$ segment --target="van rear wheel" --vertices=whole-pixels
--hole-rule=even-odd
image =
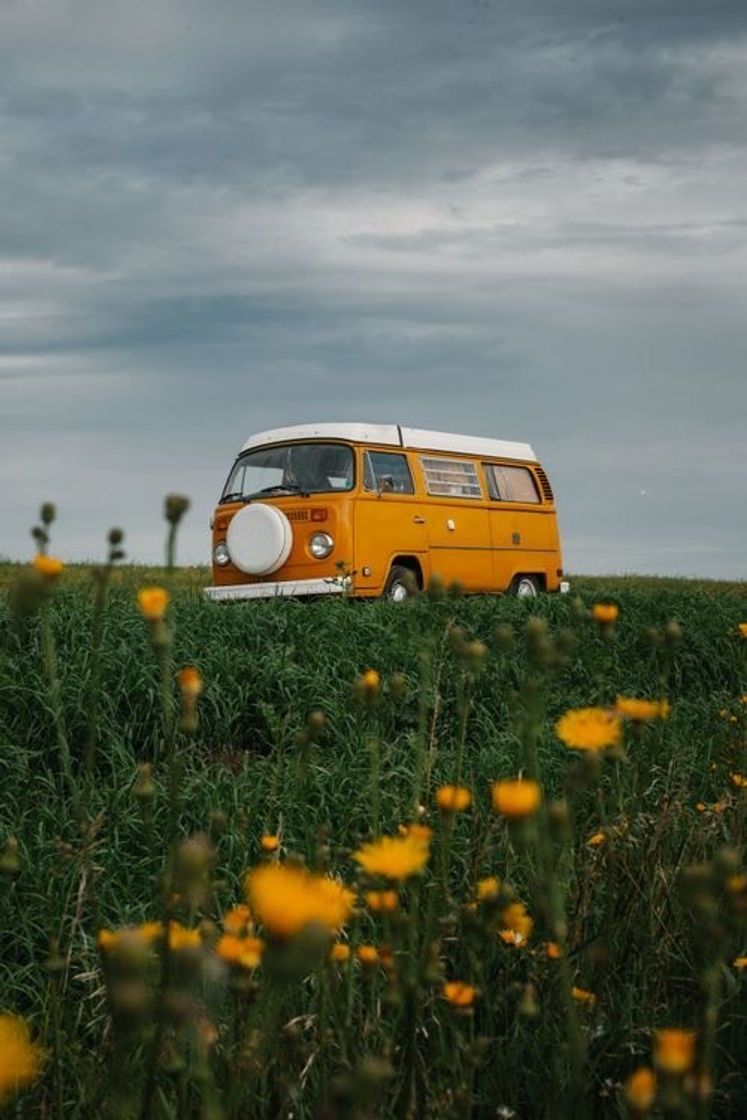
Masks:
[[[532,599],[537,597],[539,592],[539,587],[535,576],[517,576],[512,585],[511,591],[517,598],[526,599]]]
[[[391,569],[384,590],[383,597],[392,602],[403,602],[415,594],[417,587],[417,579],[412,570],[400,565],[394,565]]]

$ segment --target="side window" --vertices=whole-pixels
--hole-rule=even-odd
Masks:
[[[491,499],[500,501],[530,503],[538,504],[540,499],[534,477],[527,468],[492,464],[484,464],[487,477],[489,494]]]
[[[374,451],[366,451],[364,458],[364,489],[371,491],[394,492],[408,494],[414,494],[413,482],[406,456],[399,454]]]
[[[423,469],[428,493],[434,496],[453,496],[463,498],[482,498],[482,492],[475,465],[471,461],[424,457],[420,457]]]

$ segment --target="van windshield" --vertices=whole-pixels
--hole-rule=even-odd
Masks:
[[[222,495],[221,502],[245,500],[267,494],[299,493],[303,494],[351,490],[354,484],[354,456],[351,448],[342,443],[296,443],[255,449],[240,456],[232,469]]]

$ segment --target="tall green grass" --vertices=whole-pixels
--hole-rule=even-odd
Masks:
[[[197,734],[180,738],[179,836],[211,833],[218,861],[203,916],[218,921],[222,910],[242,899],[242,874],[261,858],[260,836],[281,833],[283,850],[355,879],[350,852],[371,834],[374,795],[384,834],[413,818],[415,792],[436,835],[434,870],[442,842],[434,791],[454,778],[457,754],[463,750],[462,782],[474,792],[474,808],[452,820],[445,907],[433,927],[434,981],[421,991],[414,1054],[404,1059],[402,995],[384,974],[350,971],[326,989],[313,969],[264,1012],[271,1018],[261,1073],[237,1088],[243,1066],[221,1034],[209,1093],[184,1073],[159,1063],[152,1116],[486,1116],[624,1115],[620,1085],[636,1065],[649,1060],[652,1029],[663,1025],[702,1027],[705,1012],[717,1005],[714,1096],[681,1101],[672,1115],[738,1116],[747,1110],[745,981],[730,961],[745,950],[743,925],[731,918],[717,957],[702,952],[710,928],[688,894],[686,868],[703,864],[718,885],[720,860],[737,874],[741,858],[743,808],[729,775],[740,768],[745,733],[743,649],[736,627],[747,615],[745,589],[578,579],[570,597],[544,597],[531,604],[506,598],[418,599],[404,607],[348,601],[266,602],[215,606],[199,595],[203,572],[157,574],[172,591],[173,666],[196,665],[204,679]],[[0,1007],[28,1017],[50,1052],[43,1077],[17,1103],[19,1116],[136,1115],[137,1092],[111,1099],[112,1011],[96,931],[159,917],[168,838],[169,800],[158,664],[135,600],[135,589],[155,573],[119,571],[112,582],[103,629],[92,779],[86,782],[84,765],[92,699],[94,595],[84,572],[62,575],[47,618],[59,658],[60,698],[75,779],[84,803],[84,832],[63,778],[37,614],[19,621],[0,607],[0,838],[17,837],[20,869],[4,878],[0,900]],[[597,998],[577,1014],[586,1049],[583,1100],[556,1060],[569,1041],[550,964],[545,958],[538,852],[494,819],[489,783],[525,767],[523,722],[535,686],[542,712],[537,745],[545,802],[565,800],[572,840],[556,869],[567,898],[569,967],[575,982]],[[599,785],[582,778],[552,725],[567,708],[610,704],[617,694],[669,698],[672,716],[629,739],[624,763],[605,765]],[[468,905],[481,875],[510,881],[536,917],[535,936],[526,950],[510,949],[473,923]],[[475,982],[482,992],[472,1014],[459,1016],[438,993],[446,974]],[[541,618],[561,655],[550,665],[532,661],[531,618]],[[382,674],[382,697],[371,710],[355,701],[354,681],[369,666]],[[590,602],[612,597],[621,616],[609,639],[587,615]],[[147,813],[133,793],[139,763],[154,763],[155,797]],[[380,944],[385,935],[379,918],[362,913],[354,938]],[[620,834],[597,849],[585,841],[603,825],[601,808]],[[225,1003],[209,1012],[219,1025],[252,1015]],[[313,743],[303,737],[310,711],[322,710],[326,725]],[[130,1051],[125,1058],[137,1089],[148,1062]],[[459,643],[483,642],[487,649],[473,668]],[[719,971],[714,995],[703,979],[710,966]],[[380,779],[372,796],[372,735]],[[713,886],[717,909],[731,905]]]

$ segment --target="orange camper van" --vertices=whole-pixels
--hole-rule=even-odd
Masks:
[[[254,435],[245,443],[233,465],[212,521],[212,556],[214,584],[205,591],[215,601],[277,596],[307,596],[345,592],[367,598],[383,596],[397,602],[428,586],[434,575],[471,593],[509,593],[532,598],[542,591],[565,591],[555,503],[548,478],[529,444],[388,425],[356,423],[321,423],[281,428]]]

